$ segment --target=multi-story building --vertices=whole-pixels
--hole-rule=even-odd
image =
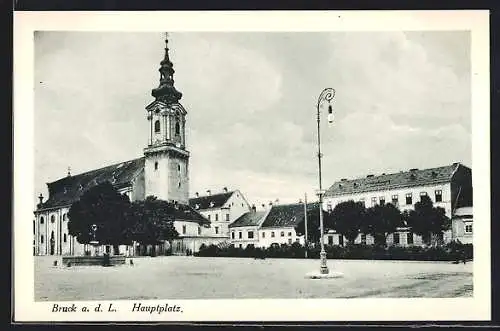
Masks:
[[[211,225],[212,236],[227,239],[229,239],[229,225],[244,214],[250,211],[250,205],[242,193],[238,190],[229,191],[225,186],[221,193],[212,194],[211,190],[207,190],[207,195],[202,196],[201,197],[197,191],[194,198],[189,199],[189,206],[194,209],[210,221]]]
[[[362,202],[367,208],[379,204],[391,203],[403,211],[413,209],[422,196],[428,196],[436,207],[442,207],[449,218],[454,222],[457,211],[463,207],[472,207],[472,174],[471,169],[459,163],[454,163],[450,165],[420,170],[416,169],[388,174],[374,175],[353,179],[342,179],[334,183],[326,192],[324,198],[323,209],[329,211],[333,210],[337,204],[350,200]],[[400,228],[396,233],[389,236],[388,243],[402,245],[416,245],[421,243],[421,238],[410,232],[409,228]],[[442,235],[445,242],[456,239],[458,231],[449,230]],[[331,243],[337,244],[343,240],[332,233],[330,237],[326,236]],[[372,239],[361,233],[357,241],[362,242]]]
[[[187,112],[179,101],[183,95],[174,87],[173,72],[173,65],[169,58],[168,41],[164,40],[166,44],[164,57],[160,64],[160,82],[158,87],[152,90],[152,96],[156,99],[146,107],[146,116],[148,128],[148,142],[142,157],[76,175],[70,175],[48,184],[49,198],[43,203],[43,197],[40,193],[40,201],[35,212],[34,237],[35,242],[34,255],[80,255],[89,250],[88,246],[79,243],[68,233],[68,212],[72,203],[80,198],[89,188],[107,181],[113,184],[119,192],[127,195],[131,201],[142,200],[151,195],[171,203],[181,212],[177,213],[174,225],[180,236],[172,242],[173,254],[184,254],[187,250],[196,251],[202,243],[208,244],[220,242],[220,238],[212,233],[210,222],[197,211],[189,206],[189,160],[190,154],[186,147],[185,130]]]
[[[255,207],[256,206],[252,206],[252,211],[245,213],[229,225],[230,235],[230,242],[234,247],[245,248],[248,246],[260,247],[259,242],[259,229],[266,217],[270,210],[270,209],[262,211],[257,211]]]

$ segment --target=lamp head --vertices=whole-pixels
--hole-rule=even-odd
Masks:
[[[333,108],[332,108],[331,104],[329,104],[328,109],[328,122],[331,123],[333,122],[334,118],[333,112]]]

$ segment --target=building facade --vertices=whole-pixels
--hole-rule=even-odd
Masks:
[[[211,222],[211,236],[223,238],[227,240],[230,238],[229,229],[229,225],[244,214],[250,211],[251,208],[248,202],[242,193],[238,190],[229,191],[225,186],[221,193],[212,194],[211,190],[207,190],[207,195],[201,196],[197,191],[194,198],[189,199],[189,206],[196,210]]]
[[[230,235],[230,242],[234,247],[245,248],[249,246],[260,247],[259,234],[259,229],[266,217],[270,210],[262,211],[257,211],[254,205],[251,211],[246,213],[242,215],[232,223],[229,225]]]
[[[172,242],[172,251],[177,254],[182,254],[189,250],[195,252],[202,243],[208,244],[217,242],[221,239],[212,233],[209,221],[189,205],[189,160],[190,154],[186,147],[185,131],[187,111],[179,101],[183,95],[174,87],[173,72],[173,65],[169,57],[168,41],[166,38],[164,58],[160,63],[160,82],[158,87],[152,90],[153,102],[146,106],[146,117],[148,128],[148,142],[142,157],[72,176],[68,171],[68,176],[47,184],[49,196],[45,203],[40,193],[34,221],[34,255],[82,255],[89,251],[88,245],[79,244],[68,232],[68,212],[71,204],[79,199],[81,195],[90,188],[106,181],[111,183],[119,192],[128,196],[131,201],[142,200],[149,196],[155,196],[159,199],[167,201],[183,210],[183,214],[177,214],[174,225],[180,237]],[[120,246],[120,254],[135,254],[139,247],[134,243],[131,247]]]
[[[350,200],[362,202],[367,208],[380,204],[391,203],[402,211],[414,209],[416,203],[420,201],[423,196],[428,196],[436,207],[440,207],[444,209],[447,217],[453,220],[459,208],[472,207],[472,174],[471,169],[459,163],[454,163],[451,165],[421,170],[415,169],[389,174],[382,174],[377,176],[369,175],[363,178],[351,179],[352,180],[342,179],[334,183],[326,192],[324,198],[323,209],[327,211],[333,210],[337,204]],[[387,242],[391,245],[416,245],[421,243],[421,238],[410,232],[409,228],[402,228],[394,234],[390,235]],[[456,232],[450,230],[443,233],[443,240],[447,242],[457,239]],[[333,235],[330,241],[337,242],[343,239],[335,239]],[[360,234],[359,242],[364,241],[365,237],[361,238]]]

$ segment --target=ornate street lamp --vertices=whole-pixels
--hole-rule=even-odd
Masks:
[[[317,193],[319,200],[319,210],[320,232],[320,243],[321,247],[320,258],[320,270],[319,274],[315,272],[310,273],[306,276],[310,278],[332,278],[341,277],[343,274],[339,272],[329,272],[326,253],[324,247],[324,235],[323,212],[323,196],[325,192],[322,188],[322,173],[321,160],[322,156],[321,150],[320,127],[320,108],[323,102],[328,102],[328,122],[332,124],[334,117],[331,102],[335,95],[335,90],[332,88],[325,88],[321,93],[318,99],[317,106],[317,123],[318,163],[318,169],[319,189]]]

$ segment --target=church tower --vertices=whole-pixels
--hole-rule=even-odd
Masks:
[[[183,204],[188,204],[189,194],[189,153],[186,149],[185,135],[186,111],[179,101],[183,95],[174,86],[173,76],[174,72],[173,65],[169,58],[168,39],[168,34],[165,34],[165,53],[164,58],[160,63],[160,85],[152,90],[152,96],[156,99],[146,107],[149,132],[148,146],[144,149],[145,163],[145,197],[153,195],[160,199]]]

